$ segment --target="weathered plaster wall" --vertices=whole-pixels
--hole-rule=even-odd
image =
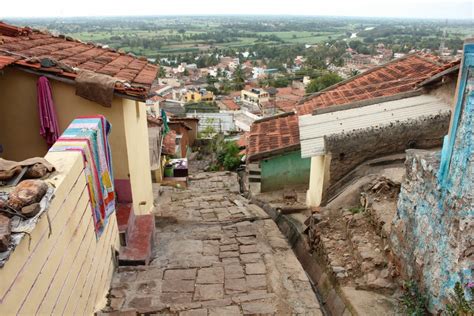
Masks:
[[[130,173],[130,181],[132,189],[133,205],[136,214],[146,214],[150,213],[153,207],[153,196],[150,165],[148,129],[147,124],[146,105],[141,102],[123,99],[123,117],[125,129],[125,137],[126,147]]]
[[[113,166],[117,194],[120,201],[129,202],[133,199],[135,208],[138,212],[140,202],[146,202],[147,213],[153,205],[150,170],[149,166],[148,135],[146,119],[146,107],[144,103],[114,97],[112,107],[105,107],[75,95],[75,87],[55,80],[50,81],[59,124],[60,132],[64,131],[74,118],[81,116],[101,114],[105,116],[112,125],[112,131],[109,138],[113,159]],[[40,129],[37,102],[36,84],[38,76],[30,74],[12,68],[5,69],[3,75],[0,75],[0,142],[5,150],[1,157],[6,159],[21,160],[35,156],[43,157],[48,149],[44,140],[39,134]]]
[[[160,151],[161,143],[161,128],[158,126],[154,124],[149,124],[148,127],[149,143],[150,165],[151,170],[156,170],[160,168],[160,161],[161,161],[160,157],[161,149]]]
[[[306,202],[309,207],[316,207],[320,205],[322,201],[323,192],[327,188],[329,179],[329,168],[331,159],[331,155],[326,155],[322,156],[317,156],[311,157],[311,166],[309,184],[309,188],[307,192]]]
[[[44,140],[39,134],[40,125],[37,104],[36,84],[39,77],[13,68],[6,68],[0,78],[0,143],[4,148],[4,159],[21,160],[29,158],[33,155],[43,157],[48,149]],[[75,87],[55,80],[50,80],[59,124],[60,132],[64,131],[74,119],[80,116],[99,114],[103,115],[112,123],[112,132],[109,139],[113,158],[114,175],[116,179],[129,179],[128,158],[126,154],[125,132],[124,128],[122,98],[114,98],[112,106],[108,108],[75,95]]]
[[[444,308],[448,294],[453,289],[456,282],[460,281],[464,283],[473,279],[471,268],[474,250],[474,227],[472,203],[472,197],[469,201],[460,197],[457,191],[440,191],[437,179],[437,173],[440,157],[439,153],[433,153],[408,150],[406,163],[407,171],[406,179],[402,186],[398,204],[397,214],[392,226],[391,244],[399,270],[404,278],[418,280],[422,288],[428,295],[432,312]]]
[[[338,188],[345,184],[339,181],[352,170],[365,161],[387,155],[398,153],[402,153],[409,148],[416,148],[423,149],[440,147],[444,136],[448,131],[450,115],[447,113],[434,116],[427,116],[423,118],[386,126],[377,127],[335,135],[325,136],[325,145],[327,150],[332,156],[329,169],[329,179],[328,188],[323,195],[323,201],[328,198],[324,194],[328,192],[337,192]]]
[[[308,158],[301,158],[301,151],[296,151],[292,152],[260,161],[261,171],[261,191],[265,192],[287,188],[293,186],[308,186],[310,173],[311,160]]]
[[[443,309],[457,281],[464,285],[474,280],[473,266],[474,258],[474,162],[474,77],[470,84],[461,79],[459,97],[449,134],[443,146],[443,155],[412,151],[408,151],[406,163],[407,171],[406,181],[403,183],[399,197],[397,214],[392,225],[392,247],[403,276],[416,279],[428,296],[430,310],[435,313]]]

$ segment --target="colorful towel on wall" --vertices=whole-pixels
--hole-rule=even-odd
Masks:
[[[69,126],[50,150],[51,151],[78,151],[82,153],[84,161],[84,167],[93,213],[93,217],[97,239],[101,235],[107,223],[109,217],[115,210],[115,196],[112,163],[112,158],[108,140],[108,136],[111,130],[111,125],[102,115],[76,118]]]

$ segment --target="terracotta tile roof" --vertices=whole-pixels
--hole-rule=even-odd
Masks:
[[[7,56],[1,56],[0,54],[0,70],[9,65],[15,62],[16,60],[15,58]]]
[[[238,97],[242,96],[241,95],[241,91],[236,91],[232,92],[228,95],[233,98]]]
[[[152,83],[155,79],[158,71],[158,67],[147,62],[146,58],[138,58],[109,49],[104,48],[91,44],[84,43],[64,36],[56,36],[26,27],[17,27],[0,22],[0,57],[9,56],[15,58],[15,65],[26,67],[42,72],[49,72],[72,79],[76,78],[76,69],[87,70],[111,76],[121,81],[116,84],[115,90],[120,93],[143,98],[147,95]],[[48,59],[54,62],[53,66],[41,64],[43,59]]]
[[[276,100],[276,104],[277,108],[284,112],[289,112],[294,111],[298,103],[298,101],[296,100],[292,100],[278,99],[280,100]]]
[[[296,110],[298,115],[311,114],[315,109],[372,99],[377,97],[388,96],[417,89],[419,84],[437,74],[456,65],[460,62],[446,63],[431,55],[417,54],[404,57],[372,69],[364,73],[332,86],[327,89],[308,98],[296,105]],[[247,150],[249,160],[256,160],[276,154],[283,151],[299,150],[299,135],[297,115],[286,114],[255,121],[251,127],[251,133]]]
[[[239,110],[240,108],[240,106],[236,104],[236,102],[234,100],[230,99],[223,99],[221,102],[225,105],[228,110],[233,110],[231,111]]]
[[[176,133],[174,130],[170,130],[165,136],[163,139],[162,149],[162,153],[166,155],[175,155],[176,153]]]
[[[286,87],[282,88],[278,88],[277,91],[277,96],[290,96],[292,95],[301,97],[305,95],[305,91],[303,89],[299,89],[291,87]]]
[[[249,161],[258,160],[274,154],[278,151],[293,150],[299,149],[299,137],[298,116],[291,112],[255,121],[252,125],[248,139],[247,156]]]
[[[297,108],[298,115],[311,114],[315,109],[370,99],[378,97],[388,96],[412,90],[421,82],[440,72],[453,66],[460,61],[449,63],[444,62],[435,56],[427,54],[413,54],[390,62],[344,81],[305,99]]]

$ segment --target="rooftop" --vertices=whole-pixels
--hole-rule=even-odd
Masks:
[[[332,106],[346,104],[383,97],[387,97],[406,92],[415,91],[427,80],[453,67],[457,67],[459,61],[450,63],[444,62],[432,55],[424,54],[411,54],[374,68],[366,72],[339,83],[306,98],[296,105],[296,115],[292,114],[285,116],[278,115],[254,122],[251,128],[251,133],[248,150],[249,159],[256,160],[263,156],[269,156],[285,151],[296,150],[300,148],[298,120],[297,116],[312,114],[315,110]],[[289,106],[286,110],[292,110]]]
[[[275,116],[255,121],[252,125],[248,139],[247,153],[249,161],[258,160],[276,153],[276,151],[296,150],[300,148],[298,124],[298,117],[293,111]]]
[[[297,109],[298,115],[303,115],[310,114],[316,109],[330,106],[343,104],[385,96],[388,96],[415,89],[420,83],[434,75],[443,71],[459,63],[459,61],[452,63],[445,62],[433,55],[416,53],[389,62],[385,64],[371,69],[361,74],[339,83],[306,98],[301,102]]]
[[[25,27],[18,27],[0,22],[0,69],[10,64],[38,72],[62,77],[75,80],[78,70],[87,70],[110,76],[118,80],[115,86],[116,92],[140,98],[145,98],[158,72],[158,67],[149,63],[145,58],[140,58],[108,48],[103,48],[94,44],[86,43],[64,36],[54,36],[49,33]]]
[[[232,99],[224,99],[220,101],[228,108],[226,109],[230,110],[235,111],[240,109],[240,106]]]
[[[362,130],[374,127],[379,128],[383,126],[388,126],[397,125],[407,121],[418,119],[425,117],[445,114],[449,115],[450,111],[450,106],[434,96],[428,95],[422,95],[403,99],[377,103],[372,105],[316,115],[299,116],[299,123],[302,157],[305,158],[313,156],[326,154],[326,150],[325,137],[332,135],[339,135],[350,134]]]

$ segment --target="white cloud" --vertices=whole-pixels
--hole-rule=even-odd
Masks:
[[[156,0],[136,0],[132,1],[94,0],[67,1],[61,0],[24,0],[20,2],[8,0],[2,6],[0,17],[5,17],[84,16],[144,15],[203,15],[226,14],[248,14],[263,15],[267,14],[280,15],[321,15],[344,16],[366,16],[443,18],[453,19],[458,18],[474,20],[474,1],[458,0],[443,0],[439,1],[425,0],[398,0],[394,1],[372,0],[299,0],[293,1],[259,0],[181,0],[176,2]]]

